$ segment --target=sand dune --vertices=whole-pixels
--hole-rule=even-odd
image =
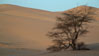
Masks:
[[[50,43],[49,39],[45,36],[49,29],[51,29],[51,27],[53,24],[55,20],[56,16],[60,15],[60,14],[52,12],[46,11],[35,9],[21,7],[13,5],[0,5],[0,30],[1,32],[0,37],[1,35],[0,39],[1,37],[0,41],[3,42],[1,41],[5,42],[14,43],[13,47],[14,45],[15,47],[30,48],[35,48],[33,49],[37,48],[36,49],[40,48],[40,49],[44,48],[43,49]],[[45,43],[46,42],[48,43]]]
[[[46,49],[46,47],[47,47],[51,44],[51,40],[49,39],[48,38],[46,35],[47,32],[51,30],[51,28],[55,25],[56,17],[62,16],[62,13],[66,13],[69,11],[57,12],[53,12],[47,11],[36,9],[22,7],[14,5],[10,5],[6,4],[4,5],[0,5],[0,42],[14,43],[10,46],[17,48],[25,48],[40,49]],[[88,45],[89,44],[99,43],[99,21],[97,20],[95,21],[88,26],[90,26],[89,28],[90,32],[85,36],[82,37],[81,41],[85,41]],[[98,8],[94,8],[91,10],[97,13],[97,15],[95,15],[96,19],[99,19],[99,10]],[[80,7],[76,7],[80,9],[79,10],[83,8],[81,5]],[[74,8],[70,10],[74,10],[77,8]]]

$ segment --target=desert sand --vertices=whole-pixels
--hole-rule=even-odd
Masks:
[[[0,4],[0,49],[3,51],[0,51],[0,55],[5,56],[11,55],[14,56],[12,55],[23,56],[67,56],[65,55],[70,56],[80,56],[78,55],[82,54],[82,56],[99,56],[99,50],[98,52],[99,48],[99,8],[96,8],[92,7],[93,9],[91,10],[97,14],[96,16],[95,14],[95,21],[89,24],[89,33],[87,35],[83,36],[78,40],[83,41],[87,44],[88,47],[92,49],[92,51],[79,51],[81,52],[77,51],[70,51],[51,53],[45,52],[45,49],[49,46],[50,46],[52,42],[51,41],[48,37],[47,35],[46,37],[47,32],[51,30],[51,29],[55,24],[57,16],[58,17],[63,16],[62,13],[68,13],[68,11],[73,10],[80,10],[84,8],[85,7],[87,6],[80,6],[76,8],[71,9],[66,11],[56,12],[52,12],[38,9],[28,8],[23,7],[19,6],[6,4],[2,4],[1,6]],[[77,55],[75,54],[76,52],[77,54]],[[88,53],[90,54],[87,54]]]

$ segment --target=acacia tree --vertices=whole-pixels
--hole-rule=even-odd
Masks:
[[[84,8],[83,10],[75,11],[77,12],[73,11],[70,11],[70,13],[64,13],[64,17],[58,17],[57,20],[56,26],[53,28],[51,32],[48,32],[49,39],[50,37],[54,43],[55,44],[47,49],[47,50],[51,50],[56,51],[64,49],[67,49],[71,47],[73,50],[81,50],[80,47],[81,46],[85,44],[81,43],[78,43],[77,41],[79,37],[87,33],[89,31],[87,30],[88,26],[87,28],[88,23],[90,23],[93,19],[92,15],[91,17],[90,15],[94,14],[90,12],[91,8]]]

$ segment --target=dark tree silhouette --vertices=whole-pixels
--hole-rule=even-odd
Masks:
[[[87,28],[89,22],[90,24],[91,20],[92,22],[94,18],[90,15],[94,15],[93,14],[91,11],[90,13],[91,7],[88,8],[85,8],[81,10],[77,11],[68,11],[71,13],[64,13],[64,17],[58,17],[57,20],[56,26],[53,28],[51,32],[48,32],[49,39],[50,37],[54,43],[55,44],[47,49],[47,50],[56,51],[56,50],[60,51],[60,50],[72,48],[74,50],[82,50],[81,47],[82,46],[84,46],[84,43],[77,44],[79,43],[77,41],[79,37],[87,33],[89,31],[87,30],[88,26]],[[83,49],[87,49],[86,50],[88,49],[84,47]]]

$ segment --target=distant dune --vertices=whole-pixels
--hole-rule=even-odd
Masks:
[[[53,12],[47,11],[36,9],[22,7],[14,5],[5,4],[1,5],[0,6],[0,42],[13,43],[12,45],[8,45],[16,48],[24,48],[39,49],[46,49],[46,47],[47,47],[51,44],[51,40],[46,36],[47,32],[51,30],[51,29],[55,24],[56,20],[56,16],[57,17],[63,16],[62,13],[69,13],[67,12],[71,10],[69,10],[61,12]],[[93,8],[92,11],[98,14],[96,16],[95,14],[96,21],[93,21],[95,22],[89,24],[89,30],[90,32],[85,36],[81,37],[81,39],[79,40],[83,41],[88,44],[92,44],[99,43],[99,19],[98,21],[99,17],[99,8],[97,8],[91,7]],[[71,9],[72,10],[77,10],[75,9],[83,10],[81,9],[87,7],[85,6],[79,6],[79,7]]]

